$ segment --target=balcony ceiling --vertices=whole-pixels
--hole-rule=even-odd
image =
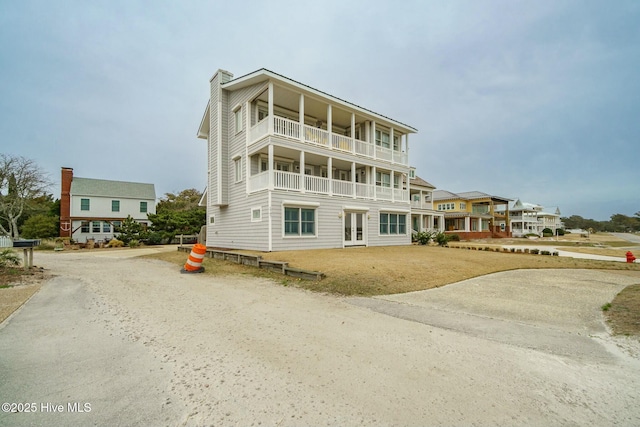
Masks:
[[[274,86],[274,106],[286,109],[294,113],[299,113],[299,93],[287,89],[279,86]],[[327,108],[328,104],[310,96],[305,96],[304,105],[305,116],[314,120],[322,120],[323,125],[326,129],[327,117]],[[337,107],[333,104],[332,109],[332,124],[345,128],[351,127],[351,112]],[[268,103],[268,91],[264,91],[258,98],[262,102]],[[356,114],[356,123],[364,122],[365,117]]]

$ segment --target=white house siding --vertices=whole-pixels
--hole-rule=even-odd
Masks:
[[[128,214],[137,221],[147,221],[147,213],[150,213],[155,214],[155,201],[151,199],[130,199],[118,197],[109,197],[89,196],[75,195],[71,197],[70,206],[71,217],[85,217],[89,218],[93,217],[102,218],[126,218]],[[81,199],[90,199],[89,210],[81,210]],[[112,200],[120,200],[120,206],[119,212],[112,212]],[[140,201],[147,202],[147,212],[142,214],[140,211]]]
[[[215,217],[215,224],[207,224],[207,246],[240,249],[249,249],[265,251],[269,251],[268,240],[268,200],[267,191],[262,191],[241,202],[231,203],[225,207],[212,207],[211,212]],[[260,206],[262,214],[261,221],[251,222],[251,209]]]
[[[211,247],[221,247],[243,249],[269,250],[268,241],[268,199],[266,190],[248,196],[246,192],[246,142],[248,115],[246,108],[246,102],[259,94],[260,88],[255,85],[247,88],[229,93],[223,91],[223,108],[222,121],[225,131],[222,132],[225,149],[222,153],[222,169],[220,174],[223,178],[223,190],[226,195],[226,206],[216,206],[216,198],[211,196],[208,200],[207,245]],[[209,178],[208,189],[217,188],[218,173],[213,171],[217,155],[214,130],[210,131],[210,157],[209,164],[213,166]],[[233,108],[238,105],[242,108],[243,124],[243,130],[236,135],[234,127]],[[235,181],[234,159],[238,155],[242,160],[242,179],[239,183]],[[261,208],[262,216],[260,221],[251,221],[251,211],[255,208]],[[212,100],[211,109],[211,117],[217,116],[217,107]],[[215,216],[215,222],[211,224],[211,216]]]
[[[149,223],[147,214],[155,214],[155,200],[149,199],[93,196],[73,195],[70,200],[70,210],[72,218],[82,218],[73,220],[71,225],[73,230],[72,237],[77,242],[84,243],[89,239],[93,239],[97,241],[110,239],[119,233],[115,233],[112,225],[108,225],[109,231],[104,233],[104,224],[114,220],[122,220],[130,215],[135,221]],[[81,199],[90,199],[89,210],[81,210]],[[112,201],[117,199],[120,203],[120,207],[118,212],[112,212]],[[85,233],[82,232],[81,226],[84,221],[89,221],[89,232]],[[147,213],[140,212],[140,202],[147,202]],[[100,222],[100,232],[93,232],[93,221]]]
[[[272,192],[272,218],[273,251],[304,249],[343,248],[344,216],[344,210],[356,210],[365,212],[365,226],[366,244],[372,246],[406,245],[411,243],[409,205],[405,206],[407,213],[407,230],[405,235],[392,236],[379,234],[379,212],[386,212],[398,213],[402,208],[399,204],[392,206],[387,202],[366,201],[350,198],[333,197],[327,196],[309,197],[299,193]],[[295,202],[299,202],[301,207],[306,203],[320,203],[316,208],[316,237],[284,237],[283,220],[284,206],[296,206]]]

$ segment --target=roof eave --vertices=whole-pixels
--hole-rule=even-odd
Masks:
[[[393,127],[405,133],[417,133],[418,129],[359,106],[329,94],[266,69],[263,68],[256,71],[232,80],[228,82],[221,84],[222,88],[228,90],[235,90],[256,84],[265,80],[272,79],[298,89],[322,98],[328,98],[333,102],[350,109],[354,109],[361,114],[393,125]]]

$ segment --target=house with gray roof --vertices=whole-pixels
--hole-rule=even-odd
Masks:
[[[144,226],[148,224],[147,214],[154,214],[156,206],[156,197],[154,184],[74,177],[72,168],[63,167],[61,183],[60,237],[70,237],[77,242],[84,243],[89,239],[100,241],[110,240],[117,233],[115,229],[121,225],[123,220],[129,216]]]
[[[433,202],[437,210],[444,212],[446,232],[458,234],[463,239],[473,239],[495,237],[510,237],[510,227],[500,228],[500,220],[509,225],[509,203],[511,199],[478,191],[455,193],[444,190],[436,190],[433,194]]]
[[[522,237],[532,233],[542,237],[544,228],[548,228],[555,234],[556,230],[565,227],[560,219],[561,215],[559,208],[549,208],[545,209],[542,205],[532,203],[524,202],[518,199],[509,207],[510,214],[508,219],[513,237]],[[507,224],[504,218],[499,221],[503,229]],[[502,208],[499,213],[503,212]]]
[[[413,127],[268,70],[262,69],[237,78],[227,71],[218,70],[210,80],[209,101],[196,136],[208,142],[208,176],[206,202],[207,212],[206,246],[271,251],[358,246],[402,245],[411,243],[411,205],[409,193],[409,136],[417,132]]]

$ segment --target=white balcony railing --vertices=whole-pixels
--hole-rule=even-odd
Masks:
[[[275,170],[262,172],[249,177],[249,193],[269,189],[271,184],[273,189],[289,191],[303,192],[336,196],[373,200],[380,200],[391,201],[401,203],[409,203],[409,192],[406,190],[383,187],[373,185],[333,179],[310,175],[302,175],[298,173],[279,171]]]
[[[351,153],[370,158],[403,165],[408,165],[408,157],[406,153],[388,148],[377,146],[367,142],[336,134],[331,134],[331,139],[329,132],[306,124],[302,128],[299,122],[276,116],[270,119],[273,120],[273,134],[279,136],[338,151]],[[267,117],[249,129],[249,145],[269,135],[269,117]]]

